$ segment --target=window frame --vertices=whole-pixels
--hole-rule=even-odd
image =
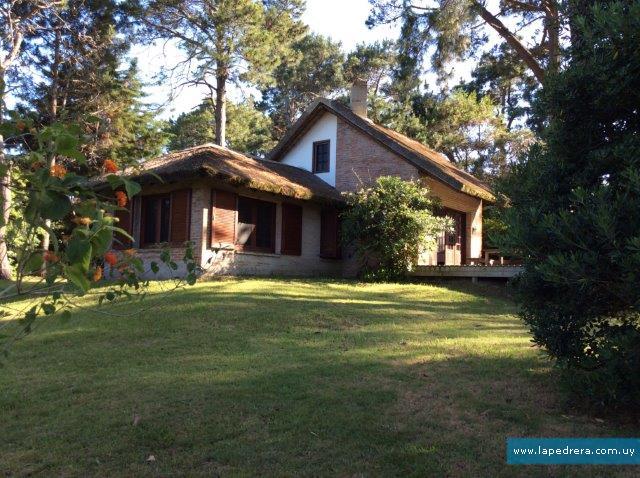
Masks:
[[[283,202],[281,205],[281,236],[280,253],[283,255],[298,256],[302,256],[302,242],[304,214],[304,208],[300,205],[287,202]],[[297,226],[295,235],[296,239],[295,244],[291,244],[291,234],[293,223],[288,222],[288,219],[292,213],[297,215]]]
[[[326,208],[321,210],[320,215],[320,246],[319,257],[323,259],[328,259],[337,260],[342,259],[341,234],[341,223],[339,211],[334,208]],[[333,252],[327,252],[327,246],[332,246]],[[331,241],[328,245],[325,241],[327,240]],[[328,234],[329,232],[333,232],[333,234]]]
[[[314,174],[319,174],[326,173],[330,172],[331,162],[331,141],[327,139],[328,140],[314,141],[312,147],[312,169]],[[317,164],[317,146],[324,145],[325,143],[327,146],[327,155],[326,170],[322,170],[318,169]]]
[[[172,206],[171,193],[165,193],[142,196],[141,199],[140,236],[140,248],[153,248],[158,246],[161,244],[168,244],[171,240],[171,210]],[[150,242],[146,236],[147,214],[147,209],[149,201],[155,201],[161,207],[157,207],[155,214],[156,223],[155,225],[154,240]],[[167,241],[160,241],[161,237],[162,223],[162,201],[168,198],[169,204],[169,209],[166,214],[167,223]]]
[[[257,252],[274,254],[276,244],[276,226],[277,204],[272,202],[245,196],[238,195],[236,202],[236,210],[235,245],[235,249],[241,252]],[[270,240],[271,244],[270,247],[257,246],[258,218],[258,205],[261,203],[269,205],[272,210],[270,223],[271,227]],[[246,244],[238,244],[238,238],[240,230],[240,201],[248,201],[251,205],[251,220],[254,227]]]

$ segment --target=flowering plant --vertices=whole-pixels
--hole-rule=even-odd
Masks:
[[[148,271],[134,250],[114,252],[114,234],[132,240],[131,236],[118,223],[117,212],[127,208],[131,200],[141,189],[137,183],[119,172],[117,164],[109,159],[103,163],[101,179],[90,178],[85,158],[81,151],[81,138],[79,128],[58,123],[37,131],[26,119],[2,124],[1,138],[7,138],[0,150],[7,150],[12,154],[0,155],[0,175],[3,187],[8,189],[3,195],[3,210],[12,206],[9,226],[21,236],[21,242],[14,244],[7,244],[7,221],[0,219],[2,250],[11,252],[14,280],[0,291],[1,329],[12,323],[19,323],[19,330],[13,335],[0,334],[11,342],[31,330],[38,317],[57,314],[68,316],[81,296],[95,295],[95,305],[144,294],[149,283],[147,278],[159,269],[158,264],[151,263]],[[196,282],[197,271],[191,246],[187,244],[184,259],[188,273],[185,279],[174,278],[174,287]],[[16,310],[8,306],[9,301],[21,295],[36,298],[27,310]],[[159,258],[173,271],[178,268],[166,251]],[[106,269],[110,271],[108,281],[104,281]]]

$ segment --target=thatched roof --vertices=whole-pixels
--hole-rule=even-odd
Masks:
[[[461,192],[493,202],[495,198],[489,187],[483,182],[452,164],[447,157],[404,135],[375,123],[352,112],[350,108],[335,101],[326,99],[319,99],[310,106],[289,130],[268,156],[269,160],[280,161],[297,141],[324,113],[329,112],[334,114],[399,156],[415,166],[419,170]]]
[[[206,144],[167,154],[144,163],[142,170],[137,172],[127,171],[141,184],[157,182],[158,175],[163,181],[174,181],[199,178],[212,178],[233,186],[268,192],[297,199],[327,202],[342,202],[341,195],[336,189],[306,170],[268,160],[255,159],[229,149],[213,144]]]

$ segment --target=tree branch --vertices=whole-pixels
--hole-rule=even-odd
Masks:
[[[538,61],[524,44],[505,26],[503,22],[490,12],[480,3],[476,1],[475,5],[481,18],[501,36],[511,48],[513,48],[520,57],[530,69],[538,81],[542,83],[545,76],[545,71]]]

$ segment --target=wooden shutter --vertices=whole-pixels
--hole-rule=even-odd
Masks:
[[[172,192],[171,195],[170,231],[170,241],[172,245],[181,246],[190,239],[191,207],[191,189],[185,189]]]
[[[235,244],[236,212],[236,194],[228,192],[215,190],[213,193],[212,224],[211,228],[212,232],[211,243],[212,246],[222,244]]]
[[[321,236],[320,253],[321,257],[330,258],[339,258],[341,253],[339,243],[339,222],[338,211],[335,209],[324,209],[321,214]]]
[[[301,255],[302,227],[302,207],[290,204],[282,204],[282,234],[281,253],[287,255]]]
[[[118,219],[116,226],[125,230],[130,235],[132,235],[133,224],[132,215],[133,207],[134,209],[133,200],[129,204],[129,209],[123,210],[118,210],[114,212],[114,217]],[[113,237],[114,239],[112,245],[113,249],[120,250],[127,249],[132,247],[132,241],[128,237],[116,232]]]

